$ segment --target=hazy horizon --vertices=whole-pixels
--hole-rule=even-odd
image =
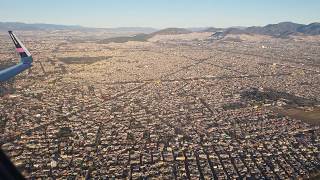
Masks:
[[[148,28],[158,30],[168,28],[176,28],[195,29],[212,28],[244,28],[256,26],[265,26],[271,24],[276,24],[280,23],[289,22],[298,24],[302,24],[306,25],[314,23],[320,23],[320,21],[314,22],[302,23],[291,21],[286,21],[271,23],[259,25],[241,26],[242,25],[232,26],[223,27],[215,26],[201,26],[181,27],[175,26],[165,27],[157,28],[159,27],[145,26],[124,26],[106,27],[98,27],[86,26],[75,24],[58,24],[54,23],[38,22],[30,22],[12,21],[0,21],[0,23],[20,23],[32,25],[42,24],[45,25],[52,25],[71,26],[78,26],[82,28],[99,28],[104,29],[104,28],[108,29],[108,28],[112,29],[123,28]]]
[[[303,24],[308,24],[314,22],[319,22],[320,13],[318,10],[320,7],[320,2],[315,0],[302,1],[294,0],[284,0],[280,2],[274,0],[264,1],[247,0],[243,1],[235,1],[227,0],[222,2],[213,0],[204,0],[195,2],[190,0],[181,0],[171,1],[167,0],[161,1],[150,1],[142,0],[135,2],[128,0],[116,1],[110,0],[106,1],[98,0],[88,2],[83,0],[75,1],[76,0],[64,1],[59,0],[55,1],[39,1],[32,0],[27,3],[21,0],[3,1],[0,10],[0,21],[7,22],[42,23],[48,24],[77,25],[86,27],[103,28],[132,27],[148,27],[160,29],[170,27],[192,28],[195,27],[218,27],[222,28],[236,26],[260,26],[288,21]],[[16,5],[21,3],[21,7]]]

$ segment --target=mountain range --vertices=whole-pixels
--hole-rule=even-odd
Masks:
[[[300,24],[289,22],[281,22],[283,23],[274,24],[270,24],[263,27],[250,27],[245,29],[244,31],[251,33],[257,34],[261,34],[275,36],[279,36],[293,34],[298,34],[298,33],[310,35],[319,35],[320,33],[320,23],[312,23],[308,25]]]
[[[48,24],[44,24],[38,23],[34,24],[30,24],[18,22],[0,22],[0,30],[4,31],[4,30],[8,31],[6,30],[68,30],[79,29],[83,29],[86,28],[81,26],[75,25],[64,25]]]
[[[203,31],[206,32],[222,31],[226,34],[256,34],[267,35],[277,37],[285,37],[289,35],[296,35],[300,34],[305,35],[320,35],[320,23],[312,23],[307,25],[294,23],[292,22],[280,22],[282,23],[274,24],[270,24],[262,27],[260,26],[255,26],[244,28],[231,28],[221,29],[213,28],[209,28]]]
[[[64,25],[50,24],[38,23],[32,24],[17,22],[0,22],[0,31],[5,31],[12,30],[14,31],[19,30],[23,31],[24,30],[28,31],[39,30],[68,30],[89,31],[104,31],[109,32],[134,33],[151,33],[156,31],[158,30],[154,28],[144,27],[128,27],[108,28],[97,28],[87,27],[76,25]]]
[[[257,34],[268,35],[276,37],[284,37],[290,35],[304,34],[305,35],[320,35],[320,23],[315,22],[307,25],[290,22],[283,22],[276,24],[271,24],[264,26],[241,27],[221,28],[210,27],[208,28],[170,28],[159,30],[154,28],[136,27],[105,28],[94,28],[86,27],[75,25],[67,25],[45,24],[38,23],[36,24],[30,24],[18,22],[0,22],[0,31],[15,30],[68,30],[91,31],[95,31],[120,32],[133,32],[139,34],[143,33],[146,34],[150,34],[147,36],[151,36],[157,34],[166,34],[164,35],[173,34],[185,34],[193,32],[214,32],[221,31],[227,34]]]

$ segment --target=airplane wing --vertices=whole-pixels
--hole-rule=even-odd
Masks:
[[[16,64],[17,65],[12,66],[0,71],[0,82],[5,82],[19,74],[25,70],[30,68],[32,65],[33,60],[31,54],[22,43],[16,36],[12,31],[9,31],[9,34],[13,41],[17,51],[19,54],[21,58],[20,63]]]
[[[31,55],[31,54],[23,44],[16,36],[12,31],[8,31],[10,36],[13,41],[16,48],[16,51],[20,54],[21,58],[30,57]]]

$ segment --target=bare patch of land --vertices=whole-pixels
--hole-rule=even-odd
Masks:
[[[310,110],[306,110],[294,108],[291,108],[287,109],[279,110],[279,112],[287,116],[289,116],[296,119],[300,119],[307,123],[317,126],[319,126],[320,124],[320,108],[313,108]]]

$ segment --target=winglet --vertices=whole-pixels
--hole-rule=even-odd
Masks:
[[[19,54],[21,56],[21,60],[24,64],[25,63],[31,64],[32,62],[32,58],[31,54],[28,50],[17,37],[12,31],[8,31],[10,36],[14,43],[16,48],[16,50]]]

